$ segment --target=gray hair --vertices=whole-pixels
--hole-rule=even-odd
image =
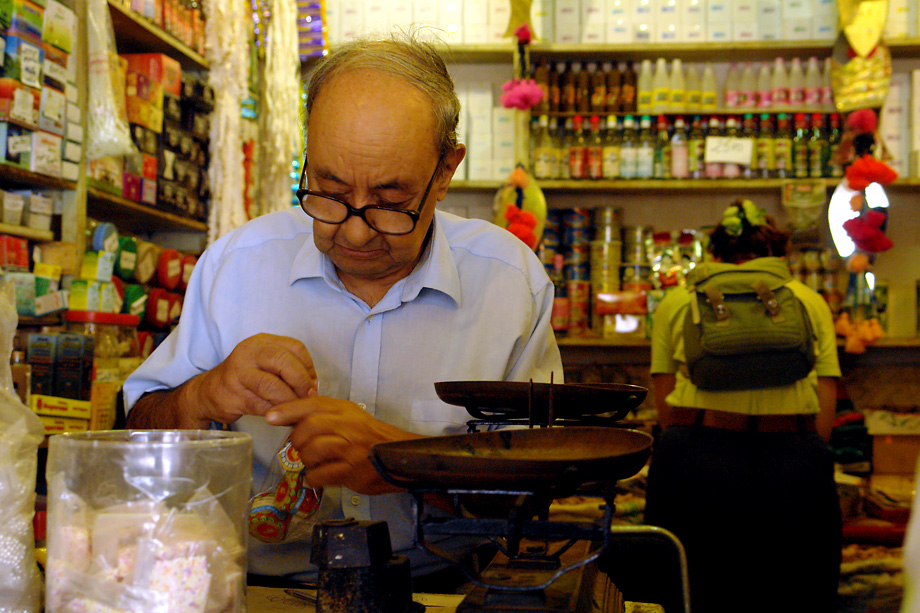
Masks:
[[[337,45],[331,53],[320,61],[313,72],[307,89],[306,112],[308,118],[314,104],[323,87],[337,76],[348,71],[366,69],[382,71],[417,88],[431,99],[437,126],[436,142],[441,158],[457,149],[457,130],[460,108],[460,103],[455,91],[454,83],[440,54],[432,43],[422,41],[410,34],[393,34],[387,39],[359,38]]]

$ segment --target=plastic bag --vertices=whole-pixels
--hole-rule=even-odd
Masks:
[[[273,460],[260,493],[252,499],[249,519],[251,536],[265,542],[278,542],[308,539],[312,534],[314,523],[312,519],[320,507],[323,490],[309,485],[304,478],[305,470],[298,453],[288,440],[278,452]]]
[[[13,390],[9,361],[13,338],[18,322],[15,304],[15,290],[11,281],[3,280],[0,284],[0,356],[3,356],[0,367],[0,516],[3,520],[0,530],[0,612],[38,612],[41,607],[42,582],[35,558],[32,522],[34,511],[38,445],[43,440],[44,428],[36,414],[23,404]]]
[[[86,155],[88,159],[97,159],[102,157],[127,155],[135,150],[130,134],[125,105],[125,84],[114,42],[114,30],[106,0],[90,0],[87,5],[88,23],[88,123]]]

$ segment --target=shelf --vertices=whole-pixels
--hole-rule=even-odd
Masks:
[[[885,41],[888,46],[893,58],[897,58],[912,57],[920,55],[920,38],[916,37],[906,38],[890,40]]]
[[[458,192],[493,191],[502,187],[504,181],[496,180],[482,180],[478,181],[462,180],[455,180],[450,183],[449,188],[451,191]]]
[[[595,44],[591,45],[576,44],[532,43],[530,51],[532,60],[547,56],[586,61],[655,59],[659,57],[678,57],[686,62],[713,61],[724,62],[728,60],[767,61],[779,56],[790,58],[810,56],[830,57],[834,41],[826,40],[798,41],[711,42]],[[898,53],[909,54],[909,46],[898,47]]]
[[[651,341],[647,338],[624,336],[616,338],[581,337],[557,337],[557,344],[561,347],[651,347]],[[874,344],[867,347],[870,351],[874,348],[880,349],[884,348],[899,349],[913,349],[920,348],[920,337],[909,337],[891,338],[883,337]],[[843,339],[837,338],[838,349],[845,345]]]
[[[184,69],[204,69],[208,67],[207,60],[201,55],[178,39],[129,9],[123,8],[112,0],[108,0],[110,11],[112,17],[118,53],[138,53],[157,52],[166,54],[179,61]]]
[[[800,113],[808,115],[815,114],[827,115],[840,112],[830,108],[799,107],[771,108],[737,107],[719,107],[721,108],[674,111],[661,111],[655,110],[624,112],[586,111],[564,111],[548,112],[532,111],[532,116],[546,115],[550,117],[573,117],[577,115],[584,117],[595,115],[606,117],[611,115],[619,117],[631,116],[636,117],[647,116],[654,117],[659,115],[688,117],[693,116],[727,115],[742,116],[746,114],[758,115],[765,114],[775,115],[784,113],[790,115]]]
[[[54,189],[70,190],[74,190],[78,187],[75,182],[33,172],[5,163],[0,163],[0,184],[7,185],[11,184],[24,187],[35,186]]]
[[[790,181],[786,179],[673,179],[622,179],[620,180],[539,180],[540,188],[545,191],[633,191],[644,192],[655,191],[662,192],[695,190],[699,191],[710,190],[756,191],[779,190],[781,186]]]
[[[87,216],[103,218],[114,223],[118,227],[127,231],[140,234],[146,234],[154,230],[169,230],[203,232],[207,231],[206,223],[167,212],[111,194],[94,187],[87,187]]]
[[[0,223],[0,234],[12,235],[38,242],[50,242],[55,240],[54,233],[50,230],[39,230],[28,227],[16,225],[12,225]]]

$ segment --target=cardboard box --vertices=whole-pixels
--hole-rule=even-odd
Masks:
[[[81,334],[59,333],[54,376],[54,392],[55,400],[89,400],[89,388],[84,386],[83,364],[84,344],[85,336]],[[84,418],[90,418],[89,403],[74,407],[69,403],[60,403],[51,407],[55,410],[71,411],[71,414],[57,413],[49,413],[65,416]],[[40,401],[36,411],[41,411],[41,399]],[[79,415],[73,412],[77,410],[81,411]],[[44,414],[49,414],[46,408]]]
[[[62,147],[63,140],[61,136],[38,130],[32,134],[32,149],[29,169],[34,172],[56,177],[61,177]]]
[[[29,0],[0,0],[0,25],[6,28],[8,34],[15,34],[26,38],[37,45],[41,46],[44,16],[44,8]]]
[[[29,333],[28,338],[27,360],[32,367],[32,387],[31,391],[34,400],[36,394],[41,395],[52,395],[54,387],[54,369],[57,347],[57,334],[47,334]]]
[[[30,167],[33,130],[7,122],[0,122],[0,160],[25,169]]]
[[[46,42],[68,53],[72,52],[74,43],[76,39],[76,18],[73,10],[54,0],[47,0],[44,16],[42,39]]]
[[[181,66],[178,61],[164,54],[158,53],[144,53],[140,54],[121,54],[128,62],[128,71],[138,73],[147,77],[152,81],[160,85],[164,91],[177,96],[181,96]]]
[[[4,57],[2,71],[2,75],[19,81],[25,85],[34,88],[40,88],[42,83],[42,74],[44,58],[44,51],[42,47],[22,37],[8,34],[4,48]]]
[[[37,129],[40,106],[40,91],[26,86],[18,80],[3,76],[0,80],[0,122],[8,121],[33,130]]]
[[[68,432],[88,432],[90,420],[86,419],[79,419],[38,415],[45,428],[45,435],[50,435]]]
[[[873,439],[873,454],[872,463],[873,473],[896,474],[907,474],[915,472],[918,458],[920,454],[920,435],[875,435]]]

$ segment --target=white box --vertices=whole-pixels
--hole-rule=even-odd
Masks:
[[[625,17],[609,19],[606,24],[606,42],[609,44],[616,44],[629,43],[633,42],[631,22]]]
[[[65,137],[69,140],[80,143],[82,143],[83,139],[83,130],[82,126],[78,123],[71,122],[67,122],[65,130]]]
[[[654,19],[653,4],[653,0],[633,0],[631,10],[632,20],[636,23],[649,23]]]
[[[909,123],[908,116],[910,105],[909,95],[910,89],[910,79],[908,73],[892,73],[889,86],[889,91],[881,111],[879,121],[879,133],[886,148],[893,158],[887,163],[902,176],[909,176],[909,157],[910,147],[908,127]]]
[[[507,157],[500,159],[493,159],[493,179],[502,180],[506,180],[515,168],[516,164],[513,156],[511,157]]]
[[[493,142],[498,139],[509,137],[513,139],[515,132],[515,109],[500,107],[494,107],[492,114],[492,126]]]
[[[584,27],[594,24],[604,25],[606,21],[606,0],[583,0],[581,7],[581,24]]]
[[[565,44],[572,44],[579,43],[581,39],[581,28],[579,23],[575,22],[557,22],[555,24],[555,32],[554,39],[556,43]]]
[[[782,13],[783,19],[794,18],[811,17],[813,13],[812,4],[812,0],[782,0]]]
[[[736,42],[749,42],[758,40],[758,23],[755,21],[745,21],[741,22],[732,22],[732,40]]]
[[[752,22],[756,20],[757,7],[755,0],[735,0],[731,4],[731,15],[732,21]]]
[[[920,151],[920,69],[915,69],[911,71],[910,96],[910,116],[912,120],[911,131],[911,151]],[[911,176],[919,176],[915,174]]]
[[[79,164],[71,162],[66,161],[62,161],[62,178],[66,180],[73,181],[77,181],[79,177]]]
[[[828,15],[832,15],[837,16],[838,12],[837,2],[834,0],[812,0],[812,4],[813,16]]]
[[[606,14],[608,23],[611,18],[621,18],[626,17],[632,14],[632,10],[633,4],[632,0],[607,0],[606,5]]]
[[[357,0],[354,2],[340,3],[340,32],[341,40],[349,40],[361,34],[364,29],[364,0]]]
[[[514,143],[514,137],[506,138],[495,140],[493,142],[492,154],[493,160],[502,160],[510,158],[513,159],[515,150]]]
[[[887,38],[903,38],[910,35],[909,26],[909,9],[908,0],[889,0],[888,5],[887,20],[883,34]]]
[[[439,22],[439,3],[422,0],[418,0],[414,2],[413,11],[413,20],[416,25],[438,26]],[[340,3],[340,5],[348,6],[350,3],[350,1],[345,3]]]
[[[553,13],[554,7],[552,0],[535,0],[531,6],[531,15],[535,40],[549,41],[553,40],[554,34],[554,17]]]
[[[706,40],[709,42],[727,42],[732,40],[732,30],[730,22],[719,22],[713,23],[707,21],[706,30]]]
[[[838,19],[836,14],[832,15],[817,15],[812,18],[812,35],[815,40],[835,40],[838,33]]]
[[[656,24],[655,35],[655,42],[670,43],[681,41],[683,37],[681,24],[676,21],[673,21],[669,23],[660,23]]]
[[[757,0],[756,7],[756,19],[760,20],[764,18],[781,20],[782,16],[782,4],[781,0]]]
[[[390,13],[388,3],[384,0],[366,0],[365,4],[363,20],[363,26],[366,31],[384,33],[390,30],[391,26],[390,19]]]
[[[771,17],[761,17],[758,21],[758,39],[762,41],[777,41],[783,39],[783,21],[778,15]]]
[[[557,0],[555,4],[554,19],[557,26],[562,23],[579,23],[581,15],[581,3],[577,0]]]
[[[389,0],[389,20],[391,24],[402,28],[406,28],[412,25],[414,18],[414,5],[413,0]]]
[[[674,23],[679,19],[679,15],[680,13],[678,0],[658,0],[654,6],[655,14],[655,18],[658,25]]]
[[[482,158],[482,156],[476,157],[471,157],[467,169],[467,178],[471,181],[493,180],[493,167],[491,157]]]
[[[462,18],[464,26],[484,26],[489,23],[490,11],[490,6],[492,3],[485,0],[464,0],[462,7]],[[417,0],[421,2],[426,0]]]
[[[707,27],[713,24],[719,24],[730,23],[732,14],[730,5],[728,4],[728,0],[709,0],[706,5],[706,19]]]
[[[685,19],[680,29],[681,41],[686,42],[703,42],[707,40],[707,32],[704,18],[700,17],[699,19]]]
[[[494,106],[493,92],[491,83],[485,82],[476,82],[470,84],[467,95],[468,103],[468,109],[470,113],[469,119],[473,120],[480,115],[486,115],[491,122],[492,107]]]
[[[812,29],[812,19],[809,17],[804,17],[788,18],[783,16],[783,40],[809,40],[813,38]]]
[[[82,156],[82,146],[78,143],[68,141],[64,141],[63,158],[65,160],[75,162],[79,162]]]
[[[581,42],[585,44],[601,44],[606,43],[606,24],[602,22],[596,22],[588,24],[582,26],[581,31]]]
[[[45,132],[39,131],[32,132],[32,145],[30,163],[30,171],[57,177],[61,177],[62,137]]]
[[[679,5],[680,16],[682,20],[686,20],[690,19],[695,20],[700,20],[705,26],[706,10],[706,4],[704,0],[682,0]]]
[[[654,42],[656,39],[656,27],[654,23],[646,22],[634,22],[632,25],[632,34],[633,42],[644,43]]]

